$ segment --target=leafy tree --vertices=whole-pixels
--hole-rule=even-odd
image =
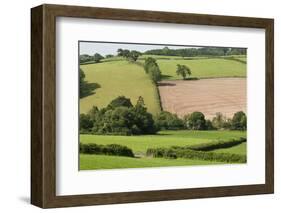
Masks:
[[[124,96],[120,96],[112,100],[108,106],[108,108],[114,108],[123,106],[126,107],[133,107],[133,106],[129,98],[127,98]]]
[[[205,130],[206,128],[206,122],[204,114],[201,112],[194,112],[188,115],[184,116],[185,126],[186,124],[187,129],[196,130]]]
[[[150,77],[153,82],[156,83],[161,80],[161,72],[157,63],[155,59],[151,57],[149,57],[145,59],[144,67],[145,71]]]
[[[231,128],[234,130],[246,130],[247,128],[247,118],[246,114],[242,111],[240,111],[235,113],[232,119],[232,123]]]
[[[104,57],[98,53],[95,53],[93,57],[93,60],[97,63],[101,62],[99,61],[102,60]]]
[[[172,114],[172,113],[165,111],[161,111],[155,118],[155,124],[158,129],[167,130],[173,130],[184,129],[184,123],[182,119],[178,118],[179,117],[175,114]]]
[[[176,73],[177,75],[181,75],[183,79],[186,79],[187,74],[189,77],[191,74],[191,72],[190,68],[185,65],[183,65],[177,64],[177,68]]]
[[[224,125],[226,121],[226,117],[224,116],[223,115],[221,112],[217,112],[215,116],[212,120],[212,123],[215,128],[220,129],[224,128]]]
[[[142,54],[140,52],[133,50],[129,53],[128,59],[129,57],[129,60],[134,61],[134,62],[137,61],[138,57]]]

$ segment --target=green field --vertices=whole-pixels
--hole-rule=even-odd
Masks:
[[[177,64],[185,65],[189,67],[192,73],[191,77],[204,78],[227,77],[246,77],[246,64],[239,62],[231,60],[221,59],[208,59],[186,60],[161,60],[157,61],[160,67],[163,76],[165,80],[172,80],[183,79],[179,76],[175,74]]]
[[[84,72],[86,77],[85,80],[89,83],[97,83],[100,87],[93,91],[92,95],[80,99],[80,113],[87,113],[91,108],[94,105],[100,108],[107,106],[109,102],[119,96],[123,95],[131,99],[131,100],[134,105],[140,96],[144,97],[145,104],[149,111],[153,114],[160,112],[160,108],[159,99],[157,93],[157,89],[146,74],[141,66],[122,60],[124,61],[114,61],[110,62],[93,64],[83,65],[80,66]]]
[[[204,165],[217,164],[221,164],[223,163],[198,160],[182,159],[174,159],[152,158],[135,158],[115,156],[99,155],[94,155],[80,154],[80,170],[84,170],[105,169],[110,169],[131,168],[135,168],[156,167],[175,166]]]
[[[92,63],[81,65],[79,66],[84,72],[86,77],[85,80],[89,83],[94,83],[99,86],[88,96],[80,99],[80,113],[87,113],[91,108],[94,105],[100,108],[107,106],[111,100],[121,95],[123,95],[131,99],[132,103],[135,104],[139,96],[143,96],[148,111],[155,115],[160,112],[160,103],[156,88],[142,68],[139,64],[131,63],[119,57],[112,57],[114,58],[105,59],[100,63]],[[182,59],[182,57],[174,56],[149,56],[156,58],[162,72],[163,80],[177,80],[182,78],[176,74],[176,68],[177,64],[184,64],[191,68],[192,73],[191,77],[204,78],[227,77],[246,77],[246,64],[232,60],[226,60],[222,58],[213,58],[195,57]],[[141,56],[139,60],[140,64],[142,63],[147,56]],[[246,60],[245,56],[236,56],[241,60]]]
[[[130,136],[119,136],[97,135],[90,135],[80,134],[80,142],[85,143],[108,144],[117,144],[124,145],[132,149],[135,154],[144,154],[148,148],[166,147],[175,146],[181,146],[201,144],[219,140],[225,140],[243,137],[246,137],[246,132],[234,131],[192,131],[181,130],[177,131],[160,131],[158,134],[154,135]]]
[[[226,153],[241,154],[246,154],[247,144],[248,143],[242,143],[242,144],[229,148],[220,149],[214,150],[214,152],[219,153]]]
[[[214,164],[218,164],[218,162],[214,162],[198,160],[182,159],[171,160],[160,158],[149,158],[145,156],[146,150],[150,148],[178,146],[194,145],[207,143],[212,141],[233,139],[242,137],[246,137],[246,132],[236,131],[193,131],[182,130],[178,131],[160,131],[157,135],[129,136],[118,136],[96,135],[88,135],[80,134],[80,143],[93,143],[106,145],[107,144],[118,144],[126,146],[132,149],[136,157],[136,158],[99,155],[90,155],[80,154],[80,169],[99,169],[122,168],[152,167],[165,166],[199,165]],[[239,154],[246,154],[246,143],[245,143],[226,149],[220,149],[214,151],[216,152],[223,152]]]

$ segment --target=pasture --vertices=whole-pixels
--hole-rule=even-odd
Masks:
[[[99,135],[92,135],[80,134],[80,143],[93,143],[106,145],[107,144],[118,144],[126,146],[132,149],[135,154],[140,155],[144,154],[148,148],[166,147],[175,146],[180,146],[195,145],[220,140],[225,140],[238,138],[242,137],[246,137],[245,132],[239,131],[194,131],[178,130],[176,131],[169,130],[165,131],[161,131],[154,135],[128,136],[121,136]]]
[[[235,112],[243,110],[242,111],[246,112],[246,78],[218,78],[214,79],[203,79],[191,81],[162,81],[159,85],[159,90],[163,109],[170,112],[175,113],[181,117],[187,114],[195,111],[199,111],[203,113],[206,117],[210,119],[215,116],[216,112],[222,112],[226,117],[231,118]]]
[[[84,170],[105,169],[110,169],[133,168],[138,168],[157,167],[180,166],[184,166],[207,165],[214,164],[212,165],[221,164],[223,163],[217,162],[205,161],[201,160],[181,159],[183,158],[175,159],[153,158],[135,158],[115,156],[101,155],[96,155],[80,154],[80,170]]]
[[[153,114],[160,112],[160,105],[156,87],[145,73],[142,67],[124,60],[122,61],[111,61],[111,62],[81,65],[80,67],[84,72],[86,77],[85,80],[89,83],[93,83],[98,84],[98,88],[93,91],[91,95],[80,99],[80,113],[87,113],[92,107],[94,105],[100,108],[105,107],[110,103],[110,101],[118,97],[119,96],[123,95],[131,99],[131,100],[134,105],[140,96],[144,97],[145,104],[149,111]]]
[[[189,131],[183,130],[175,131],[168,130],[162,131],[155,135],[129,136],[120,136],[98,135],[88,135],[80,134],[80,143],[93,143],[105,145],[108,144],[118,144],[126,146],[132,149],[136,157],[137,158],[101,155],[92,155],[80,154],[80,169],[98,169],[121,168],[155,167],[164,166],[177,166],[218,164],[218,162],[213,162],[200,160],[182,159],[174,159],[152,158],[144,156],[148,148],[179,146],[196,145],[221,140],[236,139],[242,137],[246,137],[246,132],[242,131]],[[231,149],[233,149],[233,153],[238,154],[246,154],[246,147],[235,149],[236,146],[226,149],[225,152],[232,153]],[[225,149],[219,149],[215,152]],[[243,144],[237,145],[240,146]]]
[[[185,65],[189,67],[192,73],[190,77],[202,78],[235,77],[246,77],[247,73],[246,72],[246,64],[237,61],[219,58],[206,58],[208,59],[186,60],[159,60],[157,61],[160,67],[163,76],[163,80],[177,80],[182,79],[181,76],[176,75],[176,72],[175,72],[177,64]]]

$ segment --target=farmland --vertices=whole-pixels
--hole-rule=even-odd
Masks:
[[[117,136],[95,135],[80,135],[80,139],[81,143],[112,144],[118,144],[126,146],[132,149],[136,157],[136,158],[99,155],[92,155],[80,154],[80,169],[98,169],[121,168],[155,167],[156,166],[171,166],[194,165],[219,164],[218,162],[186,159],[163,159],[146,157],[145,153],[148,148],[179,146],[185,146],[202,144],[220,140],[236,139],[242,137],[246,137],[246,132],[240,131],[183,131],[160,131],[157,135],[135,136]],[[225,153],[223,152],[246,155],[246,148],[244,143],[227,149],[216,149],[215,152]],[[240,148],[241,145],[244,148]],[[234,147],[239,147],[238,149]],[[233,149],[233,152],[230,150]]]
[[[241,110],[246,111],[246,78],[216,78],[214,79],[203,79],[196,81],[163,81],[159,84],[159,88],[162,105],[164,110],[177,114],[182,117],[187,114],[192,112],[197,111],[203,112],[206,117],[210,119],[215,116],[216,112],[223,112],[224,115],[228,117],[232,117],[234,113]]]
[[[138,52],[137,46],[133,46],[130,50],[121,48],[114,50],[108,48],[109,54],[105,53],[103,48],[93,50],[102,52],[79,55],[80,65],[79,77],[80,83],[79,117],[80,145],[80,170],[134,168],[176,166],[207,165],[241,163],[247,162],[247,119],[246,115],[247,107],[247,59],[245,50],[229,48],[224,48],[227,53],[218,48],[207,47],[182,50],[185,55],[179,54],[180,49],[170,49],[166,47],[149,51]],[[190,56],[192,51],[197,53],[201,51],[208,54]]]
[[[90,95],[84,98],[80,99],[80,113],[87,113],[91,108],[94,105],[100,108],[108,105],[111,100],[121,95],[123,95],[130,98],[134,105],[140,96],[144,98],[146,106],[148,109],[148,111],[154,114],[160,112],[160,108],[159,99],[157,95],[156,87],[152,83],[148,76],[144,72],[142,67],[138,65],[130,63],[124,60],[122,61],[113,61],[104,63],[81,65],[81,69],[84,71],[86,78],[85,80],[90,83],[95,83],[100,86]]]

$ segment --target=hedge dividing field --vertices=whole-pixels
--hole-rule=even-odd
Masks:
[[[104,146],[112,144],[118,144],[127,147],[133,151],[135,157],[130,157],[106,155],[101,154],[101,155],[92,154],[92,155],[80,153],[80,169],[99,169],[122,168],[135,168],[148,167],[171,166],[203,165],[227,163],[229,162],[220,162],[213,160],[189,159],[180,157],[176,159],[154,158],[150,156],[146,156],[148,149],[163,147],[169,148],[173,146],[198,148],[202,146],[204,150],[204,144],[216,148],[213,143],[223,140],[225,141],[233,139],[239,140],[242,137],[246,137],[246,131],[185,131],[187,130],[175,131],[167,130],[165,131],[161,131],[156,135],[128,136],[89,135],[80,134],[80,140],[82,144],[86,144],[95,143]],[[246,149],[240,149],[239,153],[236,149],[233,153],[227,150],[233,149],[237,146],[240,146],[246,142],[236,145],[235,144],[229,148],[212,150],[212,152],[221,152],[218,150],[226,150],[225,153],[244,155],[246,154]]]

